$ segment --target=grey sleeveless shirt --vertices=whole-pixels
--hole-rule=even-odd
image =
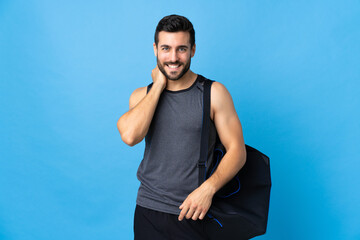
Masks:
[[[179,207],[189,194],[198,187],[198,176],[199,172],[197,165],[200,155],[200,146],[203,110],[203,76],[199,75],[194,82],[189,88],[177,91],[171,91],[166,89],[162,92],[145,140],[145,149],[143,159],[138,169],[137,176],[140,182],[136,203],[140,206],[159,211],[178,215],[180,212]],[[208,159],[212,158],[216,137],[215,125],[210,118],[210,125],[209,148]]]

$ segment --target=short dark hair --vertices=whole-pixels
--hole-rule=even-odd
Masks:
[[[166,16],[160,20],[156,28],[154,39],[156,46],[157,46],[159,41],[159,37],[158,36],[160,31],[173,32],[178,32],[180,31],[189,32],[190,36],[190,41],[191,47],[193,47],[195,43],[195,31],[192,24],[186,17],[178,15],[173,14],[173,15]]]

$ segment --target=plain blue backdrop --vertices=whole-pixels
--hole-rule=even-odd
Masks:
[[[360,239],[360,161],[360,82],[360,2],[355,0],[301,1],[270,0],[218,1],[39,1],[1,0],[0,5],[0,144],[0,240],[62,240],[67,239],[108,240],[133,238],[132,225],[138,182],[136,172],[143,155],[144,141],[132,148],[122,142],[116,127],[117,119],[128,110],[128,99],[133,90],[151,83],[151,71],[155,66],[152,44],[156,25],[163,16],[174,13],[185,15],[193,22],[196,32],[197,51],[192,61],[192,70],[224,84],[231,93],[243,127],[245,142],[270,156],[273,182],[267,234],[256,239],[300,239]]]

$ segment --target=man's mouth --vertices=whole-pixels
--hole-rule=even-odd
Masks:
[[[180,64],[166,64],[166,66],[170,68],[172,70],[176,70],[182,65]]]

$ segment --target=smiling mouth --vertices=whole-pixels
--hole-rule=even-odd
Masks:
[[[173,70],[174,70],[178,69],[181,65],[182,64],[166,64],[167,67]]]

